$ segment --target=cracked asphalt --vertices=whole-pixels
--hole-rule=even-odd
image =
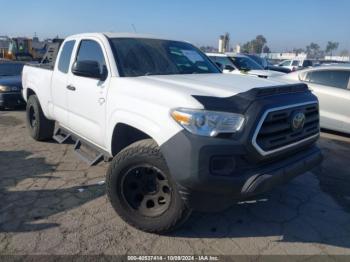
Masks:
[[[335,134],[323,133],[319,143],[325,155],[325,159],[322,168],[305,174],[265,195],[261,196],[255,200],[238,204],[224,212],[214,214],[194,213],[188,223],[180,230],[167,236],[160,236],[141,232],[125,224],[113,210],[106,197],[104,185],[98,183],[104,180],[107,164],[89,167],[75,156],[72,145],[60,145],[54,142],[44,143],[34,142],[29,136],[25,127],[25,113],[21,111],[5,111],[0,114],[0,254],[148,254],[236,254],[260,255],[265,254],[301,254],[305,255],[324,254],[350,254],[350,137]]]

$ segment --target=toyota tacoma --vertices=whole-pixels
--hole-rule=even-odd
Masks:
[[[321,162],[322,157],[316,143],[319,137],[319,108],[318,101],[305,84],[283,84],[279,82],[247,76],[222,74],[217,66],[206,55],[187,42],[169,40],[146,35],[107,33],[93,33],[70,36],[63,42],[54,65],[25,65],[23,73],[23,95],[27,102],[27,124],[30,135],[37,141],[45,141],[53,138],[61,144],[70,139],[75,141],[75,152],[92,166],[102,160],[111,161],[106,176],[107,193],[112,205],[121,218],[131,225],[147,232],[164,233],[173,230],[186,221],[192,210],[217,211],[228,207],[236,201],[249,198],[266,191],[314,168]]]

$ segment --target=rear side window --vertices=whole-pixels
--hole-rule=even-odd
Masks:
[[[294,60],[292,64],[292,66],[299,66],[299,61],[295,60]]]
[[[103,71],[103,67],[106,65],[104,57],[103,52],[100,46],[96,41],[92,40],[82,40],[79,49],[77,56],[76,61],[95,61],[99,63],[101,74]]]
[[[336,70],[323,70],[319,71],[313,71],[309,77],[310,79],[309,81],[312,83],[339,88],[343,89],[347,89],[349,83],[350,71]]]
[[[58,68],[62,73],[68,73],[69,69],[70,61],[73,49],[75,44],[75,40],[71,40],[73,41],[68,41],[63,45],[61,54],[59,59]]]

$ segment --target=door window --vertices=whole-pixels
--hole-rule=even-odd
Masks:
[[[58,70],[65,74],[68,73],[69,69],[70,61],[73,49],[75,44],[75,40],[70,40],[72,41],[68,41],[63,45],[59,60],[58,66]]]
[[[86,61],[95,61],[99,63],[100,71],[101,75],[103,73],[103,69],[106,65],[104,57],[103,52],[100,46],[96,41],[92,40],[82,40],[80,44],[80,45],[76,60],[77,62]]]
[[[310,76],[310,82],[312,83],[339,88],[343,89],[347,89],[349,83],[350,71],[342,70],[321,70],[319,71],[313,71]]]

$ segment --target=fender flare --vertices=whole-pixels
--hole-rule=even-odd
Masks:
[[[125,124],[133,127],[141,131],[149,136],[160,146],[167,140],[162,133],[161,128],[157,123],[146,117],[142,115],[137,113],[124,110],[117,110],[111,115],[107,121],[108,125],[106,137],[106,145],[108,145],[108,151],[112,154],[112,142],[113,134],[115,127],[119,124]]]

